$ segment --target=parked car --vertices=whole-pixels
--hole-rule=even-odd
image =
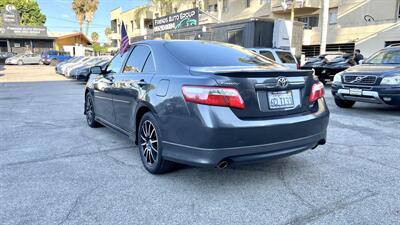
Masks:
[[[60,67],[60,73],[61,75],[65,75],[67,73],[67,69],[72,66],[77,65],[79,65],[83,63],[88,60],[89,60],[89,57],[85,57],[81,56],[82,57],[76,57],[78,58],[75,62],[75,60],[71,62],[65,64]]]
[[[0,52],[0,63],[5,63],[5,60],[18,54],[11,52]]]
[[[56,73],[62,75],[62,69],[65,65],[69,63],[73,63],[77,61],[81,58],[84,58],[82,57],[73,57],[67,60],[57,64],[55,67],[55,69]]]
[[[5,64],[10,65],[17,65],[34,64],[39,64],[41,58],[39,54],[20,54],[6,59]]]
[[[92,66],[101,60],[101,58],[97,57],[87,57],[87,58],[83,60],[79,63],[77,63],[70,65],[66,68],[65,73],[64,72],[65,77],[72,77],[71,71],[73,71],[75,69],[85,66],[90,65]]]
[[[59,63],[70,59],[71,58],[72,58],[68,52],[64,52],[53,50],[46,50],[45,52],[44,50],[41,56],[41,62],[42,64],[55,66]]]
[[[319,56],[308,59],[306,63],[300,68],[306,70],[311,70],[311,69],[315,71],[315,75],[318,77],[321,82],[325,83],[328,79],[332,80],[334,75],[338,72],[342,71],[346,69],[350,66],[354,65],[352,58],[352,54],[345,53],[341,52],[329,52]]]
[[[364,102],[384,104],[395,105],[400,105],[400,45],[383,49],[372,55],[370,58],[366,59],[362,65],[355,66],[335,75],[332,87],[332,93],[335,99],[336,105],[343,108],[351,108],[357,101]]]
[[[289,50],[278,49],[274,48],[249,48],[249,50],[251,50],[268,58],[269,59],[281,64],[288,68],[293,69],[297,69],[299,68],[299,64],[297,60]]]
[[[138,144],[140,156],[145,169],[151,173],[163,173],[169,171],[177,163],[198,166],[207,166],[224,168],[231,164],[238,164],[289,156],[318,146],[325,143],[329,114],[324,98],[324,86],[313,78],[312,71],[290,70],[260,55],[239,46],[222,43],[202,41],[176,41],[150,40],[136,43],[125,53],[116,55],[105,70],[97,66],[91,68],[91,73],[100,75],[91,76],[86,86],[84,111],[89,127],[96,127],[102,124],[121,132],[132,138]]]
[[[108,64],[110,60],[108,59],[102,59],[100,60],[94,64],[90,64],[79,67],[74,69],[70,72],[71,76],[71,78],[78,80],[86,81],[87,82],[91,74],[91,70],[90,72],[91,67],[96,66],[100,66],[104,70],[105,68]]]
[[[353,58],[355,56],[352,54],[343,54],[342,56],[338,56],[322,65],[321,68],[320,73],[316,74],[320,81],[325,84],[327,80],[332,81],[334,77],[334,75],[351,67],[356,65],[356,63]]]

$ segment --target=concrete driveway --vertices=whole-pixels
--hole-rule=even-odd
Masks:
[[[400,217],[400,108],[357,103],[353,109],[340,109],[335,106],[328,87],[326,98],[332,113],[328,134],[328,143],[323,147],[281,160],[223,170],[213,169],[186,168],[160,176],[151,175],[143,169],[136,147],[126,138],[106,128],[89,129],[83,115],[83,102],[84,84],[62,78],[54,73],[54,68],[42,66],[25,66],[21,67],[7,67],[0,69],[0,146],[0,224],[199,224],[399,224]]]

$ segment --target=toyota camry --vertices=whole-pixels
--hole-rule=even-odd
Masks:
[[[223,43],[200,41],[173,41],[154,40],[135,43],[127,50],[116,55],[105,70],[100,67],[91,67],[92,74],[86,87],[84,111],[89,127],[104,125],[129,136],[138,146],[141,159],[145,169],[154,174],[164,173],[173,169],[174,165],[181,164],[224,168],[228,166],[286,157],[325,144],[329,113],[324,97],[324,86],[314,78],[312,71],[303,71],[289,70],[263,56],[239,46]]]

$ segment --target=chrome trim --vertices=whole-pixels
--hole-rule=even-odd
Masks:
[[[204,148],[191,146],[175,143],[167,141],[161,141],[164,143],[176,146],[181,147],[189,148],[199,150],[204,150],[208,151],[213,150],[231,150],[249,148],[265,147],[269,146],[283,144],[293,142],[307,139],[320,136],[323,132],[321,132],[316,134],[300,138],[289,140],[278,142],[271,143],[267,144],[253,145],[236,147],[226,148]]]
[[[131,102],[118,99],[113,99],[113,101],[118,102],[129,104],[131,103]]]
[[[344,100],[357,101],[372,103],[384,104],[385,103],[380,97],[378,92],[374,91],[368,91],[364,90],[362,91],[362,95],[358,96],[359,95],[350,95],[350,89],[339,89],[336,95],[342,99]]]
[[[105,97],[97,96],[94,97],[100,99],[108,100],[112,101],[113,99]]]

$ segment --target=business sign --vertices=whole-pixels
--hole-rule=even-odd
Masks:
[[[1,11],[0,15],[1,21],[3,26],[12,25],[19,25],[20,19],[20,14],[19,12],[14,5],[6,5],[4,9]]]
[[[198,8],[188,10],[184,11],[173,14],[168,15],[163,17],[157,18],[153,20],[153,28],[154,32],[158,32],[171,30],[175,30],[190,27],[197,26],[199,22],[199,12]]]
[[[47,37],[47,28],[45,27],[38,27],[20,26],[2,26],[4,27],[0,27],[0,37],[3,36],[12,36],[10,37],[16,36],[14,37],[22,36],[26,36],[33,37],[31,36],[38,37]]]

